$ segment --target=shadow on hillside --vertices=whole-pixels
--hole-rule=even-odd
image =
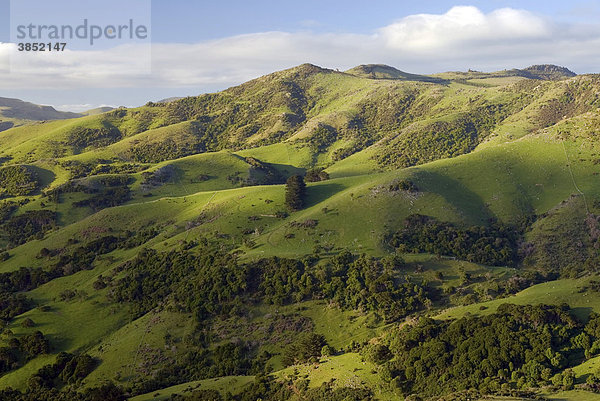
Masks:
[[[585,321],[589,320],[589,317],[593,310],[591,307],[574,307],[576,308],[571,308],[572,313],[579,319]]]
[[[307,187],[306,192],[306,203],[305,207],[311,207],[316,205],[322,202],[331,197],[337,193],[345,189],[346,188],[342,185],[334,183],[328,183],[326,184],[316,185]]]
[[[4,122],[0,122],[0,132],[3,131],[7,130],[13,127],[14,125],[14,123],[13,122],[5,121]]]
[[[31,165],[27,165],[27,168],[34,172],[37,176],[40,182],[40,189],[36,190],[35,194],[37,195],[41,193],[41,188],[47,187],[49,185],[54,181],[56,177],[55,173],[49,170],[45,169],[35,166]]]
[[[275,169],[287,179],[289,177],[293,175],[304,175],[306,171],[306,169],[296,167],[292,165],[282,164],[273,163],[269,163],[269,165],[273,167]]]
[[[257,158],[255,159],[258,160],[263,164],[273,169],[279,173],[284,179],[286,179],[293,175],[304,175],[307,169],[297,167],[292,165],[286,164],[273,163],[265,162]],[[236,154],[231,155],[235,157],[242,161],[248,163],[247,158]],[[253,156],[249,156],[249,158],[254,158]]]
[[[494,216],[480,196],[469,189],[459,181],[450,177],[435,172],[420,170],[416,170],[414,177],[417,185],[420,189],[440,195],[460,212],[470,224],[479,224],[484,223]]]

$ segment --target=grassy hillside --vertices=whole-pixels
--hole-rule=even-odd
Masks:
[[[382,65],[365,65],[343,72],[304,65],[260,78],[222,92],[13,128],[0,133],[0,318],[3,323],[0,359],[0,395],[10,398],[9,387],[42,399],[119,399],[119,394],[138,399],[167,399],[173,395],[215,400],[231,391],[233,399],[398,399],[416,392],[425,397],[535,397],[578,399],[595,390],[600,334],[593,325],[598,312],[600,213],[598,114],[600,81],[596,75],[576,76],[554,65],[489,73],[470,72],[417,76]],[[299,209],[290,208],[287,178],[300,174],[307,181]],[[488,350],[500,348],[519,335],[535,352],[516,349],[512,364]],[[464,353],[473,374],[463,378],[455,367],[467,362],[443,359],[458,349],[483,346],[485,353]],[[510,330],[503,345],[484,344],[489,326]],[[473,331],[472,339],[452,331],[461,324]],[[534,325],[522,315],[541,316]],[[420,335],[424,341],[412,344],[411,337]]]

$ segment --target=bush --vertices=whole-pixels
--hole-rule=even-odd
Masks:
[[[313,333],[304,333],[299,336],[290,344],[284,349],[282,360],[283,364],[287,366],[299,363],[304,363],[316,360],[321,356],[323,347],[326,345],[324,337],[321,335]]]
[[[375,364],[380,365],[390,360],[393,356],[387,346],[382,344],[368,344],[362,348],[360,353],[367,361]]]
[[[306,182],[315,182],[324,181],[329,179],[329,173],[325,172],[323,168],[317,168],[313,169],[310,169],[306,171],[305,176],[304,178]]]
[[[402,180],[394,182],[389,186],[389,191],[393,192],[400,191],[414,192],[418,192],[418,188],[417,187],[412,181],[408,180]]]

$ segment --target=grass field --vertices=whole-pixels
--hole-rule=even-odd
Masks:
[[[372,389],[376,399],[384,401],[389,400],[395,400],[399,397],[388,390],[381,379],[376,370],[376,366],[368,362],[363,361],[362,357],[356,353],[347,353],[322,359],[318,364],[292,366],[275,373],[276,377],[284,379],[292,379],[296,378],[309,380],[309,387],[317,387],[333,380],[336,386],[343,387],[362,388],[368,388]]]
[[[231,377],[226,377],[196,381],[174,386],[154,392],[133,397],[128,400],[133,401],[161,401],[170,399],[171,396],[175,394],[189,395],[195,390],[203,389],[210,390],[217,390],[223,394],[230,393],[234,395],[243,389],[246,385],[254,380],[254,376],[229,376]]]
[[[592,312],[600,313],[600,294],[593,292],[582,290],[592,280],[597,279],[596,275],[579,279],[567,279],[552,281],[535,285],[509,297],[498,299],[491,301],[447,309],[436,316],[436,318],[443,319],[454,319],[463,317],[467,314],[474,315],[480,315],[494,313],[498,306],[504,303],[510,303],[522,305],[531,304],[535,305],[540,303],[554,305],[559,305],[563,303],[569,304],[579,318],[584,319]]]

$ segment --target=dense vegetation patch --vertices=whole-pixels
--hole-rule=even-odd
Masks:
[[[174,183],[177,178],[177,169],[173,164],[169,164],[159,168],[154,171],[147,171],[142,173],[142,188],[149,189],[153,187],[158,187],[168,183]]]
[[[64,401],[125,401],[127,398],[123,389],[116,386],[112,383],[103,384],[97,387],[89,387],[81,391],[71,388],[61,389],[36,386],[36,383],[31,383],[32,385],[23,393],[10,387],[0,390],[0,400],[13,401],[37,401],[41,400]]]
[[[28,195],[35,191],[39,186],[40,184],[37,176],[32,169],[25,166],[8,166],[0,168],[0,199],[6,197],[23,196]]]
[[[104,124],[105,126],[98,128],[76,127],[69,132],[66,142],[67,145],[72,146],[80,150],[88,148],[95,148],[107,146],[118,141],[122,138],[122,134],[119,129],[108,124]]]
[[[42,354],[47,354],[50,350],[49,340],[39,331],[21,336],[20,337],[12,336],[8,339],[8,345],[6,346],[0,347],[0,374],[16,369],[22,366],[28,361]]]
[[[544,271],[556,273],[563,277],[574,277],[585,272],[594,272],[600,270],[600,245],[598,241],[600,237],[600,216],[588,213],[587,214],[581,198],[572,197],[568,200],[546,214],[534,224],[527,237],[527,242],[522,245],[523,264],[528,267],[533,266]]]
[[[406,282],[402,273],[403,263],[396,258],[372,258],[365,256],[358,257],[346,252],[332,258],[330,262],[317,265],[313,259],[302,260],[275,258],[261,259],[251,264],[241,263],[227,253],[206,241],[194,251],[159,252],[149,249],[143,250],[136,258],[119,267],[127,273],[123,278],[112,284],[109,294],[114,301],[131,303],[135,315],[140,316],[160,304],[170,297],[181,310],[193,311],[199,322],[208,317],[223,314],[243,313],[242,301],[253,303],[263,302],[280,305],[312,299],[330,299],[344,308],[372,311],[386,321],[395,321],[430,304],[436,292],[414,283]]]
[[[55,363],[44,366],[28,380],[29,387],[37,390],[42,389],[46,389],[59,388],[67,384],[74,384],[79,382],[87,376],[97,365],[97,360],[86,354],[75,355],[64,352],[62,352],[57,355]]]
[[[107,176],[99,178],[96,182],[99,188],[92,188],[88,191],[94,194],[93,196],[87,199],[73,203],[73,207],[90,207],[93,211],[98,211],[105,208],[118,206],[126,202],[131,199],[131,192],[128,184],[131,179],[127,176]]]
[[[6,201],[0,203],[0,224],[1,224],[8,220],[12,215],[18,208],[18,204],[14,202]]]
[[[311,131],[310,135],[305,139],[300,140],[307,143],[310,147],[313,152],[318,153],[322,153],[337,140],[338,133],[336,132],[335,128],[325,124],[319,123],[317,127]]]
[[[464,228],[460,228],[451,223],[438,221],[430,217],[421,215],[411,215],[404,221],[404,228],[393,235],[391,241],[391,245],[397,248],[402,252],[423,252],[441,255],[452,256],[475,263],[498,266],[507,265],[514,265],[517,260],[517,243],[519,236],[515,229],[498,223],[494,223],[487,227],[483,226],[475,226]]]
[[[412,127],[400,132],[395,138],[388,139],[385,145],[374,158],[380,166],[389,168],[393,167],[398,168],[407,167],[439,159],[453,157],[470,152],[490,133],[493,127],[509,115],[514,105],[484,103],[478,107],[473,107],[471,111],[463,113],[452,119],[436,121],[421,127]]]
[[[135,163],[111,163],[110,161],[106,161],[95,163],[89,163],[72,160],[60,161],[60,165],[64,168],[69,171],[71,175],[71,179],[74,179],[103,174],[132,174],[144,170],[147,166]]]
[[[188,352],[174,358],[165,355],[162,351],[156,349],[148,351],[154,352],[154,361],[164,362],[159,366],[150,362],[147,367],[144,363],[137,371],[146,375],[152,374],[152,378],[136,381],[132,386],[132,393],[137,394],[147,393],[182,382],[234,375],[256,375],[263,374],[266,369],[266,362],[270,355],[266,353],[257,354],[257,347],[244,341],[229,342],[213,347],[208,347],[203,341],[202,331],[196,330],[191,338],[187,342]]]
[[[325,172],[323,168],[315,168],[313,169],[308,169],[305,174],[304,178],[306,182],[315,182],[324,181],[329,179],[329,173]]]
[[[27,212],[10,218],[0,227],[4,235],[12,246],[16,246],[24,243],[33,238],[38,239],[43,238],[44,234],[56,226],[56,213],[48,210],[36,210]]]
[[[62,252],[48,269],[25,267],[10,272],[0,273],[0,319],[7,321],[20,314],[34,307],[34,303],[25,296],[17,293],[32,290],[57,278],[73,274],[79,271],[91,269],[93,261],[99,256],[111,252],[119,246],[126,248],[132,244],[113,236],[105,236],[78,247],[69,253]],[[38,257],[43,258],[51,258],[60,252],[55,251],[43,247]],[[131,240],[135,242],[137,236],[133,236]]]
[[[572,388],[574,383],[574,373],[564,369],[600,352],[600,316],[592,315],[588,323],[584,325],[572,316],[568,306],[521,306],[506,304],[499,307],[496,313],[481,317],[466,317],[452,322],[437,322],[423,317],[416,326],[402,328],[389,335],[387,344],[394,358],[385,364],[386,375],[403,394],[417,393],[430,396],[473,388],[485,392],[497,392],[504,388],[528,388],[551,384]]]
[[[270,401],[292,400],[315,401],[371,401],[376,399],[371,391],[365,388],[341,387],[335,383],[329,382],[315,388],[309,388],[309,384],[308,380],[299,379],[294,382],[290,381],[283,383],[276,381],[271,377],[264,375],[260,375],[248,386],[240,393],[234,396],[230,395],[224,396],[217,391],[208,389],[199,389],[192,391],[188,394],[180,394],[171,396],[173,401],[194,401],[198,400],[207,401],[253,401],[257,400]]]
[[[286,179],[281,173],[270,164],[261,161],[253,157],[246,157],[244,160],[251,166],[249,170],[249,178],[242,184],[247,185],[272,185],[285,183]]]

